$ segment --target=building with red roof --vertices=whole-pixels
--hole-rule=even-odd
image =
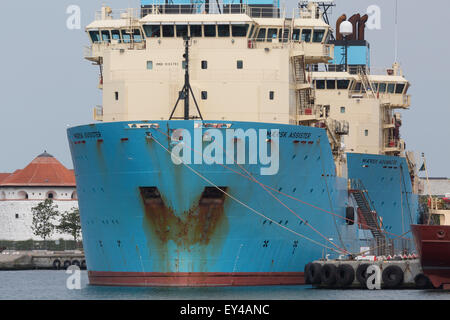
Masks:
[[[33,233],[31,229],[32,219],[32,213],[31,208],[42,202],[46,199],[52,199],[60,212],[68,211],[78,206],[75,177],[73,170],[68,169],[63,165],[54,157],[48,153],[44,152],[38,156],[23,169],[19,169],[12,173],[0,173],[0,240],[12,240],[16,241],[32,239],[39,240]],[[54,234],[52,239],[71,239],[70,235]]]

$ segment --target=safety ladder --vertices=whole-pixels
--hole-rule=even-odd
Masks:
[[[360,66],[358,68],[359,74],[362,84],[363,87],[368,96],[372,98],[376,98],[376,96],[373,90],[373,86],[366,73],[365,69]]]
[[[377,255],[385,255],[386,251],[386,238],[376,211],[372,205],[369,197],[368,192],[364,187],[360,179],[351,179],[351,188],[349,189],[349,193],[352,194],[357,204],[365,223],[364,224],[368,226],[376,242]]]

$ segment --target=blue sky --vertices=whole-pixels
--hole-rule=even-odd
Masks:
[[[101,104],[101,92],[97,89],[98,69],[83,59],[83,47],[89,43],[83,29],[92,19],[104,1],[114,8],[137,7],[139,0],[121,0],[99,1],[95,0],[19,1],[4,0],[2,4],[3,15],[0,24],[4,33],[0,56],[0,156],[0,172],[10,172],[23,167],[45,149],[69,168],[73,168],[66,138],[66,127],[92,122],[92,107]],[[412,107],[403,113],[402,138],[406,140],[407,149],[417,153],[424,152],[427,158],[430,176],[450,176],[449,162],[450,156],[450,128],[449,87],[450,63],[447,56],[450,49],[450,42],[447,36],[447,22],[450,9],[450,1],[430,0],[426,2],[427,7],[419,7],[416,1],[398,0],[399,49],[398,54],[405,75],[411,83]],[[366,30],[366,38],[372,45],[371,59],[373,67],[390,67],[394,60],[394,0],[338,0],[331,19],[333,27],[337,17],[343,13],[349,16],[355,13],[365,13],[369,5],[378,5],[381,9],[381,30]],[[66,26],[67,15],[66,10],[69,5],[77,5],[81,7],[82,30],[69,30]],[[297,1],[286,1],[288,9],[294,7]]]

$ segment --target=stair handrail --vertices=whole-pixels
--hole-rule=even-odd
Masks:
[[[350,185],[353,190],[358,190],[364,193],[364,200],[370,211],[370,212],[375,219],[377,230],[383,231],[382,225],[382,222],[379,217],[376,210],[374,205],[371,199],[368,191],[365,187],[361,179],[350,179]],[[384,233],[382,236],[384,237]]]

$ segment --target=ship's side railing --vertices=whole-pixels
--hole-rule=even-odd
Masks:
[[[384,253],[383,255],[387,256],[402,255],[412,253],[415,249],[413,241],[406,239],[399,238],[395,239],[386,239],[384,244],[381,244],[382,247],[380,247],[380,243],[373,239],[367,240],[367,247],[371,249],[367,252],[364,252],[364,255],[377,255],[380,251]]]
[[[160,1],[154,1],[153,3],[142,8],[141,9],[141,17],[153,14],[207,14],[205,13],[214,14],[246,14],[249,16],[257,18],[264,18],[265,17],[270,18],[281,17],[286,11],[276,6],[269,5],[265,6],[255,6],[244,3],[238,3],[234,4],[219,2],[211,2],[208,6],[204,3],[178,4],[165,4]]]
[[[99,10],[95,12],[95,20],[116,19],[139,19],[140,17],[140,9],[135,8],[119,9],[111,9],[107,7],[106,8],[106,9]]]
[[[202,2],[193,2],[190,4],[167,4],[160,0],[154,0],[153,2],[142,7],[140,16],[142,17],[152,14],[203,14],[207,13],[212,14],[246,14],[251,17],[256,18],[277,18],[286,17],[286,6],[283,4],[280,8],[275,0],[273,4],[263,5],[255,5],[249,4],[245,1],[241,3],[227,3],[219,1],[211,2],[208,5]],[[321,19],[321,15],[317,10],[309,8],[295,8],[292,12],[292,18],[298,18]]]

